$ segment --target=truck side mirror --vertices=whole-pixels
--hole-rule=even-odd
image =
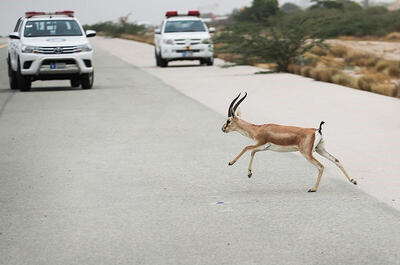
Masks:
[[[9,38],[14,39],[20,39],[20,36],[18,32],[13,32],[9,34]]]
[[[156,28],[154,31],[155,34],[161,34],[161,29],[160,28]]]
[[[216,29],[214,27],[210,27],[209,29],[209,33],[214,33]]]
[[[96,34],[96,31],[92,30],[87,30],[86,33],[86,37],[92,37],[96,36],[97,32]]]

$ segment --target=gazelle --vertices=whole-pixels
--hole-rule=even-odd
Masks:
[[[325,167],[312,155],[314,151],[332,162],[339,167],[349,181],[357,186],[356,180],[350,178],[338,159],[337,159],[326,151],[322,134],[322,130],[323,120],[320,124],[319,129],[313,128],[306,128],[273,124],[267,124],[257,125],[249,123],[240,118],[240,111],[236,112],[238,107],[246,97],[247,93],[238,101],[237,101],[241,94],[238,95],[231,103],[228,109],[228,118],[226,122],[222,127],[222,131],[225,133],[236,131],[245,136],[255,141],[257,143],[245,147],[229,164],[229,166],[233,165],[244,153],[251,150],[251,156],[248,168],[248,177],[252,177],[252,164],[255,154],[260,151],[266,151],[268,150],[282,152],[293,152],[298,151],[311,163],[317,167],[319,173],[315,185],[307,192],[316,192],[318,188]]]

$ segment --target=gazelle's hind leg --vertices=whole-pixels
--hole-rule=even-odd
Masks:
[[[321,142],[317,145],[316,150],[317,153],[326,158],[332,162],[338,167],[340,168],[340,169],[349,181],[355,185],[357,185],[357,181],[349,177],[348,173],[345,170],[337,158],[336,158],[326,151],[323,140],[321,140]]]
[[[315,184],[312,188],[307,191],[309,192],[316,192],[320,183],[322,175],[324,170],[324,166],[317,160],[313,157],[311,150],[303,151],[300,150],[300,153],[311,163],[316,166],[319,172],[318,175],[317,180]]]

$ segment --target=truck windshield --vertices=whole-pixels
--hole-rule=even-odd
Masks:
[[[182,20],[180,21],[167,21],[164,32],[166,33],[179,32],[206,32],[205,27],[202,21],[196,20]]]
[[[29,21],[25,24],[24,37],[34,37],[55,36],[82,36],[82,32],[78,24],[75,20],[37,20],[33,21]]]

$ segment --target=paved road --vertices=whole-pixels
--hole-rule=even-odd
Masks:
[[[117,39],[95,38],[94,43],[125,61],[138,66],[143,70],[159,78],[166,83],[199,102],[225,116],[230,100],[243,90],[250,94],[241,106],[243,118],[253,123],[275,123],[311,127],[317,127],[321,120],[325,120],[324,131],[324,137],[329,151],[340,159],[352,178],[357,179],[360,188],[382,201],[400,210],[400,143],[398,139],[400,134],[400,119],[396,118],[400,112],[400,99],[389,97],[324,82],[317,82],[311,79],[291,74],[278,73],[274,74],[254,74],[262,69],[250,66],[220,67],[225,63],[220,60],[216,60],[216,67],[199,67],[197,62],[173,62],[170,67],[161,69],[154,66],[154,47],[149,45],[132,41]],[[326,170],[336,172],[333,176],[339,178],[344,181],[344,177],[334,165],[326,161],[322,161],[326,166]]]
[[[84,91],[54,86],[59,83],[36,83],[32,92],[12,92],[7,88],[6,69],[3,60],[0,66],[0,264],[8,265],[21,264],[175,264],[400,264],[400,213],[361,191],[355,186],[332,177],[332,173],[326,172],[323,191],[311,194],[305,191],[315,182],[316,170],[294,154],[264,154],[263,161],[257,160],[255,177],[250,180],[246,177],[247,160],[241,160],[236,167],[228,167],[227,163],[246,141],[239,136],[228,137],[220,132],[220,127],[224,117],[185,96],[160,80],[98,48],[95,60],[96,70],[96,84],[93,90]]]

